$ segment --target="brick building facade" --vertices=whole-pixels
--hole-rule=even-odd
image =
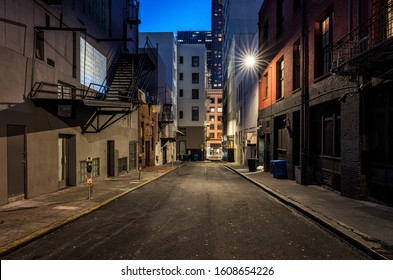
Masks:
[[[392,141],[392,129],[389,123],[393,119],[390,77],[392,71],[391,64],[392,36],[392,1],[388,0],[311,1],[267,0],[263,4],[259,13],[260,80],[259,93],[259,143],[264,149],[260,152],[264,160],[265,170],[269,170],[270,160],[277,159],[285,159],[288,178],[295,179],[303,184],[320,184],[338,191],[343,195],[358,199],[367,199],[371,197],[391,204],[393,199],[393,152],[388,143]]]

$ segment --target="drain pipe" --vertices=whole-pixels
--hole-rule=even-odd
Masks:
[[[301,176],[301,185],[308,185],[308,148],[308,139],[309,135],[308,128],[308,114],[307,81],[307,65],[308,67],[307,58],[307,54],[306,49],[307,45],[307,41],[306,16],[307,18],[306,9],[306,0],[301,0],[301,25],[302,33],[301,37],[302,51],[302,69],[301,67],[302,74],[301,99],[300,128],[300,144],[301,152],[300,156]]]

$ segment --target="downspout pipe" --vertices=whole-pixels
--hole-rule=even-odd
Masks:
[[[307,84],[307,68],[308,64],[306,48],[307,48],[306,19],[307,16],[306,11],[306,0],[301,0],[301,31],[302,53],[302,64],[301,69],[302,75],[301,98],[300,129],[300,152],[301,180],[301,185],[308,185],[309,181],[308,174],[308,134],[308,115]]]

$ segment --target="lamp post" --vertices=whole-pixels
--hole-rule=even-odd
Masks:
[[[262,78],[261,76],[264,70],[268,67],[272,70],[272,65],[269,61],[261,59],[256,55],[247,55],[244,60],[244,64],[249,68],[253,69],[260,75],[258,78],[260,84]],[[263,75],[267,78],[265,82],[266,83],[265,88],[266,90],[265,97],[270,99],[270,121],[271,125],[273,122],[272,101],[273,101],[272,90],[272,71],[266,70],[268,75]],[[259,136],[259,132],[262,128],[262,123],[259,119],[259,114],[258,112],[257,129],[257,157],[259,162],[260,155],[259,150],[262,145],[263,149],[262,153],[265,154],[265,144],[260,143],[261,140]],[[270,163],[265,162],[266,158],[264,155],[262,164],[267,165]],[[265,166],[265,170],[268,170],[267,166]]]

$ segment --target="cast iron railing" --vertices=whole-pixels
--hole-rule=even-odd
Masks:
[[[339,68],[348,63],[355,60],[363,54],[371,50],[383,45],[387,42],[393,39],[393,3],[391,3],[386,5],[365,22],[359,26],[333,45],[332,50],[332,60],[333,70]]]

